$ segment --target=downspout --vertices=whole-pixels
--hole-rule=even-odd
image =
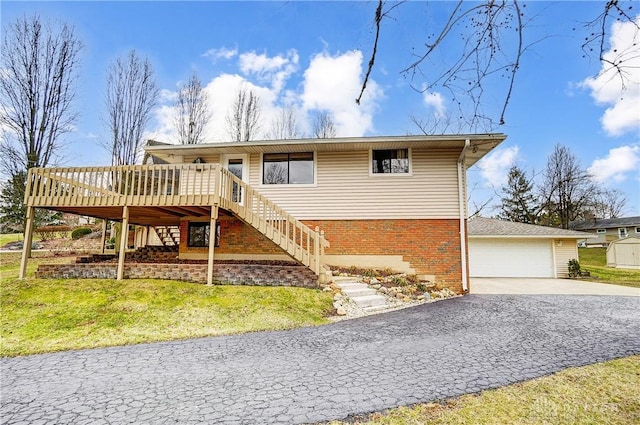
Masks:
[[[458,180],[459,216],[459,222],[460,230],[459,228],[461,253],[462,285],[463,292],[468,292],[467,258],[466,245],[466,229],[465,224],[466,216],[465,201],[464,178],[463,179],[465,171],[464,166],[465,154],[470,145],[470,140],[466,138],[465,144],[460,154],[457,162]]]

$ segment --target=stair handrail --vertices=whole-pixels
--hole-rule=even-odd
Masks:
[[[250,185],[221,166],[219,173],[218,184],[218,191],[221,208],[231,211],[244,222],[255,228],[277,244],[297,260],[319,275],[324,258],[324,249],[330,246],[322,231],[317,226],[313,229],[302,222],[256,190]]]

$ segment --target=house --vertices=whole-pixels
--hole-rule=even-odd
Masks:
[[[469,220],[468,226],[470,277],[534,277],[557,278],[568,277],[568,261],[574,259],[579,260],[577,245],[577,241],[591,236],[577,231],[479,217]]]
[[[121,221],[124,228],[133,223],[146,229],[135,238],[148,244],[153,234],[178,241],[178,258],[187,261],[206,260],[206,282],[214,281],[214,261],[295,261],[306,266],[317,276],[321,276],[325,266],[355,266],[363,268],[386,268],[419,275],[461,293],[468,291],[468,272],[466,222],[466,170],[505,139],[503,134],[371,137],[238,142],[189,145],[148,144],[145,148],[146,165],[111,167],[51,168],[30,170],[25,200],[29,210],[39,207]],[[118,258],[117,277],[123,279],[125,271],[124,244]],[[26,249],[23,253],[22,277],[29,253]]]
[[[579,242],[581,246],[598,246],[602,247],[607,246],[612,242],[618,239],[623,239],[629,236],[640,236],[640,216],[628,217],[608,219],[592,219],[571,223],[570,228],[574,230],[591,233],[597,237],[580,241]]]

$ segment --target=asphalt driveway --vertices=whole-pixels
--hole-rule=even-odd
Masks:
[[[578,280],[564,279],[540,278],[470,278],[470,292],[474,294],[546,294],[579,295],[624,296],[633,296],[640,297],[640,288],[636,288]]]
[[[377,315],[312,328],[79,351],[0,359],[1,381],[0,421],[4,424],[32,423],[69,424],[113,424],[136,423],[152,424],[199,423],[251,424],[316,422],[479,391],[545,375],[564,369],[640,353],[640,298],[611,296],[471,295]]]

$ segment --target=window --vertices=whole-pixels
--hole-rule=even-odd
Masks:
[[[373,150],[371,155],[372,161],[372,167],[371,172],[374,174],[409,174],[409,149],[398,149],[396,150]]]
[[[187,246],[192,247],[209,247],[210,227],[210,223],[206,222],[189,222],[188,229],[188,237]],[[218,247],[220,242],[220,223],[216,223],[216,233],[215,237],[214,246]]]
[[[314,184],[314,156],[313,152],[303,152],[301,153],[287,153],[263,154],[263,184]]]
[[[638,234],[640,234],[640,227],[636,227],[635,229],[635,233]]]
[[[604,234],[606,233],[606,229],[597,229],[597,233],[600,234]]]
[[[625,228],[619,228],[618,231],[619,238],[626,238],[627,236],[627,229]]]

